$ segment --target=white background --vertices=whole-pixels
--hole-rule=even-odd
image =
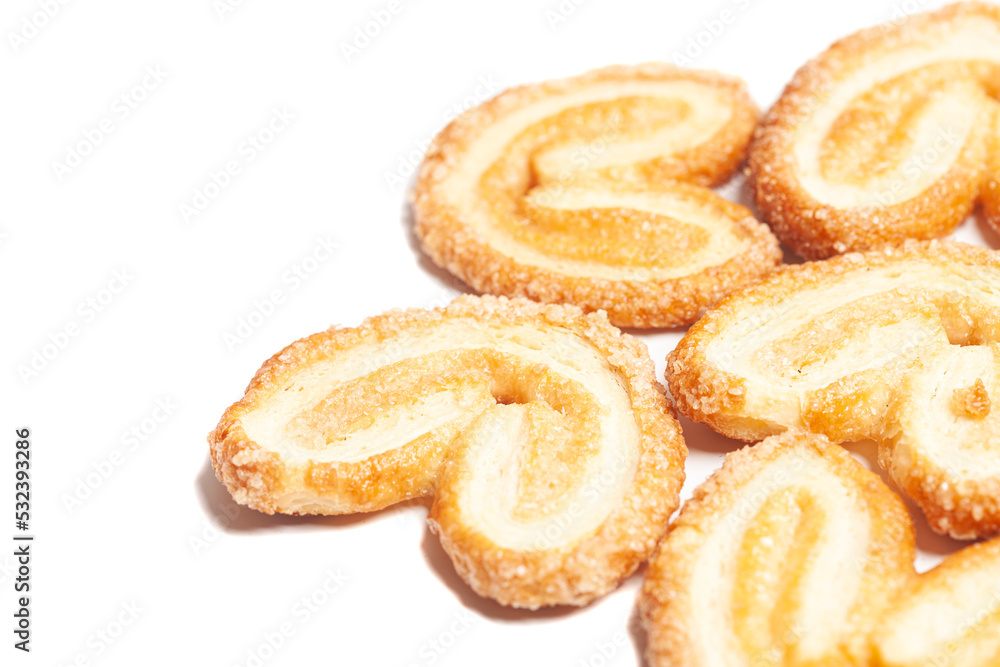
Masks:
[[[210,470],[205,436],[265,358],[298,337],[396,307],[441,305],[464,288],[429,264],[412,243],[405,194],[410,182],[392,188],[386,174],[406,174],[410,158],[463,104],[493,88],[570,75],[608,64],[672,59],[727,9],[733,18],[692,63],[742,76],[763,109],[773,101],[796,68],[840,36],[934,2],[749,0],[704,2],[567,2],[405,0],[385,28],[348,61],[342,48],[387,2],[247,1],[222,16],[213,0],[69,2],[22,44],[10,41],[40,9],[32,0],[7,0],[0,15],[0,152],[0,275],[2,302],[3,452],[0,539],[10,545],[14,427],[33,428],[33,652],[28,656],[12,649],[12,548],[1,549],[3,664],[156,664],[243,665],[284,622],[293,632],[266,665],[640,665],[642,636],[629,627],[640,574],[588,609],[520,612],[477,598],[457,576],[424,522],[426,508],[419,504],[366,516],[334,518],[269,517],[234,507]],[[684,421],[689,448],[687,495],[737,444]],[[230,349],[224,338],[274,289],[285,298],[246,341]],[[188,222],[180,212],[229,160],[238,160],[240,173]],[[80,329],[37,375],[24,380],[17,369],[72,323]],[[69,173],[55,166],[105,119],[112,131]],[[243,142],[266,127],[277,108],[295,116],[251,161]],[[956,548],[917,519],[922,569]],[[340,248],[298,286],[288,276],[329,236]],[[662,377],[663,359],[682,331],[642,334]],[[142,610],[109,646],[97,632],[110,631],[130,603]],[[132,277],[120,294],[102,293],[117,269]],[[162,423],[148,421],[159,398],[178,406]],[[347,579],[335,594],[318,594],[329,572]],[[145,426],[150,433],[136,448],[122,442],[123,433]],[[957,235],[982,244],[980,224],[970,219]],[[327,601],[305,617],[296,602],[313,594]],[[147,68],[160,68],[166,78],[141,90]],[[110,301],[91,317],[85,300],[110,296]],[[722,192],[745,201],[739,178]],[[123,93],[136,107],[123,117]],[[76,492],[89,497],[66,506]]]

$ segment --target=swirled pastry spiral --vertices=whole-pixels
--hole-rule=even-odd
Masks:
[[[667,380],[680,412],[729,436],[750,441],[791,428],[807,429],[839,443],[869,438],[879,442],[879,459],[896,484],[919,503],[935,530],[962,539],[1000,534],[1000,409],[1000,257],[996,252],[959,243],[910,241],[903,246],[790,267],[728,298],[692,327],[668,358]]]
[[[869,636],[893,595],[912,578],[915,549],[912,523],[900,499],[845,451],[820,436],[791,431],[727,455],[722,468],[695,490],[692,499],[686,502],[648,570],[638,605],[649,637],[647,653],[650,667],[721,667],[866,665],[871,655]]]
[[[935,666],[960,667],[985,667],[1000,664],[1000,538],[990,542],[975,544],[947,557],[939,566],[920,576],[897,597],[885,616],[875,637],[877,657],[875,663],[880,667],[914,667]]]
[[[805,258],[815,259],[910,238],[927,239],[945,235],[966,217],[980,198],[992,225],[1000,228],[1000,195],[997,191],[998,159],[997,147],[1000,85],[1000,7],[968,1],[863,31],[841,40],[800,69],[762,122],[752,146],[749,161],[758,210],[781,240]]]
[[[229,408],[209,438],[214,469],[237,501],[267,513],[338,514],[373,511],[413,497],[434,495],[429,521],[459,572],[477,592],[508,605],[534,608],[554,604],[580,605],[608,592],[651,554],[678,502],[686,451],[679,429],[643,344],[612,327],[602,314],[583,315],[578,308],[491,297],[461,297],[444,309],[396,311],[368,319],[358,328],[328,330],[293,343],[266,362],[251,382],[243,399]]]
[[[770,271],[781,259],[776,239],[747,209],[721,198],[705,187],[723,181],[741,163],[758,114],[741,81],[715,73],[688,71],[659,63],[628,67],[609,67],[573,78],[511,89],[456,119],[435,138],[422,165],[414,195],[415,231],[431,259],[479,291],[577,305],[589,311],[604,309],[616,326],[672,326],[689,323],[724,295]]]

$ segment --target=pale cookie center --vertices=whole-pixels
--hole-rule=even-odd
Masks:
[[[811,394],[859,373],[917,358],[923,351],[955,345],[983,345],[1000,338],[1000,294],[978,276],[957,266],[945,269],[934,263],[916,260],[903,267],[879,267],[827,284],[810,285],[774,302],[756,305],[753,318],[744,318],[719,333],[707,347],[706,356],[711,364],[744,379],[747,412],[783,425],[805,427],[800,418]],[[917,284],[933,286],[916,290],[910,287]],[[884,376],[882,381],[895,381],[892,376]]]
[[[601,524],[624,496],[636,473],[641,437],[624,381],[598,350],[582,338],[553,326],[543,329],[526,326],[491,327],[458,321],[435,325],[425,332],[403,333],[387,343],[362,344],[329,359],[306,366],[274,392],[273,399],[241,419],[247,436],[265,450],[273,451],[291,466],[324,463],[356,464],[403,447],[435,429],[454,423],[466,424],[481,412],[476,428],[458,437],[457,446],[469,449],[461,503],[467,506],[471,517],[481,517],[479,529],[499,546],[517,549],[549,549],[573,542]],[[526,429],[523,409],[535,414],[535,430]],[[497,405],[498,401],[525,405]]]
[[[595,447],[577,460],[562,463],[572,469],[573,479],[570,485],[564,472],[554,467],[554,489],[546,489],[546,479],[531,469],[552,452],[546,450],[548,434],[531,428],[543,409],[537,404],[502,406],[486,411],[461,438],[468,449],[466,453],[470,474],[459,486],[459,503],[467,520],[497,545],[514,550],[549,550],[575,542],[598,528],[620,503],[631,484],[638,458],[632,450],[603,446]],[[617,419],[614,427],[620,437],[630,437],[635,423]],[[528,475],[535,478],[529,482],[536,488],[525,488]]]
[[[854,492],[829,474],[824,462],[811,452],[795,452],[768,463],[766,470],[740,487],[739,500],[715,519],[698,553],[689,595],[700,603],[690,606],[695,618],[691,624],[701,632],[695,644],[703,648],[702,664],[723,666],[742,663],[742,656],[775,657],[777,665],[789,658],[804,662],[826,656],[840,631],[844,632],[861,584],[862,564],[867,559],[871,528],[866,516],[855,508]],[[718,625],[720,606],[731,623]]]
[[[750,241],[736,226],[730,211],[711,204],[712,192],[705,190],[700,197],[671,192],[660,184],[674,174],[683,179],[683,154],[711,140],[732,118],[732,99],[708,85],[689,81],[625,81],[592,85],[560,95],[548,95],[498,117],[459,154],[441,188],[457,215],[491,247],[518,262],[570,276],[613,280],[656,281],[691,275],[723,263],[748,248]]]
[[[885,48],[866,54],[862,64],[854,69],[836,74],[839,78],[812,100],[812,113],[799,124],[794,135],[794,158],[801,186],[820,203],[842,208],[898,204],[913,198],[941,179],[954,164],[976,122],[981,118],[982,93],[975,90],[975,80],[965,76],[964,63],[980,61],[1000,65],[1000,30],[994,22],[981,17],[965,18],[945,32],[937,31],[923,42],[895,49]],[[921,70],[955,60],[953,77],[935,95],[923,98],[907,117],[901,117],[908,130],[896,139],[901,145],[885,151],[892,164],[881,164],[868,172],[877,174],[862,185],[842,179],[831,180],[824,169],[824,156],[838,126],[853,112],[864,122],[864,104],[859,101],[867,94],[900,77],[911,76],[915,85],[921,85]],[[871,144],[875,118],[870,118],[866,144]],[[885,104],[899,104],[899,99],[886,96]],[[858,145],[852,150],[862,150],[865,146]]]

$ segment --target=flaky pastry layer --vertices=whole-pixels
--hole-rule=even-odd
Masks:
[[[706,187],[724,181],[741,162],[758,114],[742,82],[724,75],[652,64],[603,68],[577,77],[511,89],[454,120],[434,140],[421,167],[413,198],[417,235],[429,257],[479,291],[577,305],[588,311],[606,310],[612,323],[622,326],[661,327],[688,324],[726,294],[772,270],[781,258],[776,239],[747,209],[719,197]]]
[[[875,635],[876,658],[873,663],[881,667],[920,667],[938,665],[952,667],[985,667],[1000,664],[1000,538],[987,542],[975,544],[947,557],[939,566],[921,575],[901,592],[887,611]]]
[[[376,510],[410,498],[434,495],[429,521],[462,577],[480,594],[508,605],[533,608],[556,604],[580,605],[608,592],[650,556],[677,504],[686,451],[678,425],[643,344],[611,327],[603,313],[585,315],[576,307],[539,305],[522,299],[461,297],[443,309],[394,311],[367,320],[358,328],[328,330],[293,343],[266,362],[252,380],[243,399],[229,408],[209,437],[214,471],[238,502],[267,513],[341,514]]]
[[[647,658],[651,667],[867,665],[871,655],[869,636],[894,594],[912,580],[915,549],[913,528],[903,503],[876,476],[822,436],[791,431],[727,455],[724,464],[686,502],[649,567],[638,605],[648,636]]]
[[[1000,260],[994,251],[958,243],[906,242],[903,246],[788,267],[765,280],[724,300],[691,328],[667,359],[667,380],[680,412],[729,436],[751,442],[792,427],[823,434],[837,443],[871,438],[879,443],[879,458],[896,484],[919,503],[935,530],[963,540],[1000,533],[1000,417],[995,401],[1000,394]]]
[[[982,200],[988,221],[1000,230],[1000,195],[997,191],[1000,159],[997,149],[1000,83],[1000,8],[985,3],[961,2],[932,13],[921,14],[867,29],[841,40],[799,70],[758,128],[751,148],[749,164],[759,213],[783,242],[808,260],[910,239],[942,237],[967,217],[977,200]]]

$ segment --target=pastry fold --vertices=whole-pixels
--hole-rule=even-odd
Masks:
[[[788,267],[758,284],[729,297],[692,326],[668,358],[666,376],[679,412],[728,436],[752,442],[792,427],[822,434],[836,443],[870,439],[879,443],[879,459],[897,485],[920,505],[934,530],[963,540],[1000,533],[1000,370],[1000,261],[996,252],[963,244],[932,241],[908,242],[901,246]]]
[[[338,514],[373,511],[410,498],[433,496],[429,520],[460,575],[479,593],[507,605],[533,608],[557,604],[581,605],[608,592],[650,556],[678,502],[686,451],[679,427],[643,344],[612,327],[603,314],[584,315],[578,308],[491,297],[460,297],[444,309],[396,311],[368,319],[358,328],[328,330],[293,343],[266,362],[252,380],[243,399],[229,408],[209,437],[214,471],[238,502],[267,513]]]
[[[893,596],[913,578],[914,536],[910,518],[900,499],[876,476],[822,436],[791,431],[727,455],[724,464],[687,501],[648,569],[638,606],[648,637],[647,658],[651,667],[726,667],[848,665],[867,665],[872,653],[869,637]]]
[[[921,575],[897,597],[885,615],[875,635],[876,657],[874,663],[880,667],[921,667],[928,666],[969,667],[985,667],[1000,664],[1000,538],[988,542],[975,544],[947,557],[939,566]]]
[[[932,13],[921,14],[861,31],[841,40],[799,70],[759,126],[750,153],[749,167],[759,213],[782,241],[806,259],[818,259],[853,250],[866,250],[888,242],[941,237],[963,221],[981,199],[989,223],[1000,230],[1000,155],[998,151],[1000,103],[1000,8],[985,3],[961,2]]]
[[[430,258],[479,291],[577,305],[588,311],[605,310],[614,325],[639,327],[666,327],[690,323],[726,294],[772,270],[781,257],[776,238],[745,209],[716,195],[707,187],[724,181],[742,162],[758,113],[741,80],[715,73],[651,64],[602,68],[577,77],[514,88],[457,118],[435,138],[421,167],[414,195],[415,231]]]

